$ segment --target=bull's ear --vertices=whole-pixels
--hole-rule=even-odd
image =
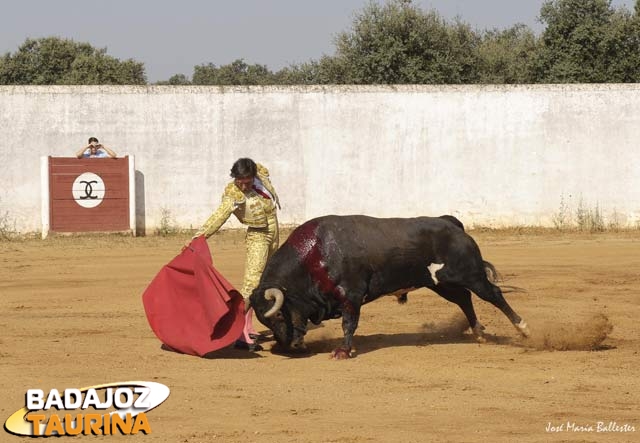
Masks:
[[[313,324],[317,325],[321,323],[325,316],[326,312],[325,308],[321,308],[313,314],[309,319]]]

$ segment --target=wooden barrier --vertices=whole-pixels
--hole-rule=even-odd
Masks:
[[[130,231],[135,236],[135,179],[132,156],[121,158],[64,158],[43,157],[42,166],[42,177],[43,203],[42,214],[43,224],[42,237],[46,238],[49,232],[101,232]]]

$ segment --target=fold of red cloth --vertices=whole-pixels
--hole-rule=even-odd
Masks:
[[[162,342],[173,350],[187,354],[201,356],[234,343],[241,335],[244,324],[244,301],[242,295],[215,269],[205,237],[201,236],[192,241],[190,245],[160,270],[143,293],[142,298],[146,315],[152,330]]]

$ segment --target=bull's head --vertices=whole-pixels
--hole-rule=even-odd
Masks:
[[[273,332],[275,338],[282,351],[289,352],[305,352],[304,336],[306,332],[307,319],[302,316],[295,308],[294,310],[292,303],[288,303],[282,290],[275,288],[262,289],[258,287],[253,293],[250,298],[251,308],[252,306],[259,321]]]

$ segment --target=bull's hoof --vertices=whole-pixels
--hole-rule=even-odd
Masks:
[[[480,322],[476,322],[476,325],[472,328],[472,332],[476,341],[479,343],[486,343],[487,340],[484,336],[484,332],[485,328]]]
[[[337,360],[341,360],[348,359],[352,357],[351,350],[347,348],[337,348],[331,353],[330,358]]]
[[[522,319],[519,323],[514,325],[523,337],[528,338],[529,338],[531,334],[528,327],[526,322]]]

